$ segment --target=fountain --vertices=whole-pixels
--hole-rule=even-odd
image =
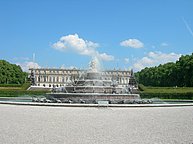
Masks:
[[[122,86],[118,85],[117,81],[111,80],[107,80],[103,78],[103,74],[99,69],[99,64],[96,58],[90,62],[90,64],[89,69],[80,76],[78,80],[75,80],[65,86],[57,88],[53,88],[51,93],[47,93],[46,98],[52,100],[59,100],[64,103],[101,103],[106,102],[111,104],[115,104],[122,103],[120,104],[143,101],[140,98],[137,87],[133,85]]]

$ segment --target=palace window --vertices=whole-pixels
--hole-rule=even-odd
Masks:
[[[40,82],[40,76],[38,76],[38,82]]]
[[[46,76],[44,76],[44,82],[46,82]]]

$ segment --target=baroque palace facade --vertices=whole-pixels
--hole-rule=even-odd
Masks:
[[[67,84],[79,79],[81,77],[85,78],[84,77],[84,72],[87,70],[73,69],[67,69],[43,68],[38,68],[32,69],[31,67],[30,72],[30,76],[32,83],[33,86],[38,86],[50,88],[54,87],[58,87],[67,85]],[[109,70],[103,71],[101,72],[102,76],[102,78],[106,80],[117,81],[118,84],[122,86],[130,84],[132,85],[133,81],[135,83],[133,80],[133,71],[131,70],[117,70],[113,69],[115,70]]]

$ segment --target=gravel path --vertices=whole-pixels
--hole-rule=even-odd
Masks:
[[[151,108],[90,108],[50,107],[28,106],[0,105],[0,144],[179,144],[193,144],[193,107],[173,107]]]

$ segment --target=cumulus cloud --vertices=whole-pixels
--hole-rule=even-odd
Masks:
[[[102,60],[107,61],[115,60],[114,59],[114,57],[105,53],[100,53],[96,50],[99,46],[99,44],[91,41],[85,40],[81,38],[79,38],[78,34],[73,34],[75,35],[69,35],[61,37],[57,42],[53,44],[53,48],[60,51],[71,50],[72,50],[81,55],[92,56],[92,57],[96,57],[96,56]]]
[[[100,59],[106,61],[110,61],[114,60],[114,57],[111,55],[109,55],[105,53],[100,53],[102,54],[99,53],[97,54]]]
[[[168,53],[167,55],[167,53],[157,52],[149,52],[146,56],[138,60],[133,64],[133,68],[137,71],[138,71],[146,67],[150,67],[160,65],[158,64],[163,64],[169,62],[176,62],[174,61],[178,60],[181,55],[181,54],[172,53]]]
[[[144,45],[140,40],[136,39],[127,39],[129,40],[125,40],[121,42],[120,43],[121,46],[135,48],[143,48],[144,46]]]
[[[29,68],[40,68],[39,64],[34,62],[27,62],[27,61],[23,63],[17,63],[15,64],[20,65],[23,71],[28,72],[29,70]]]

